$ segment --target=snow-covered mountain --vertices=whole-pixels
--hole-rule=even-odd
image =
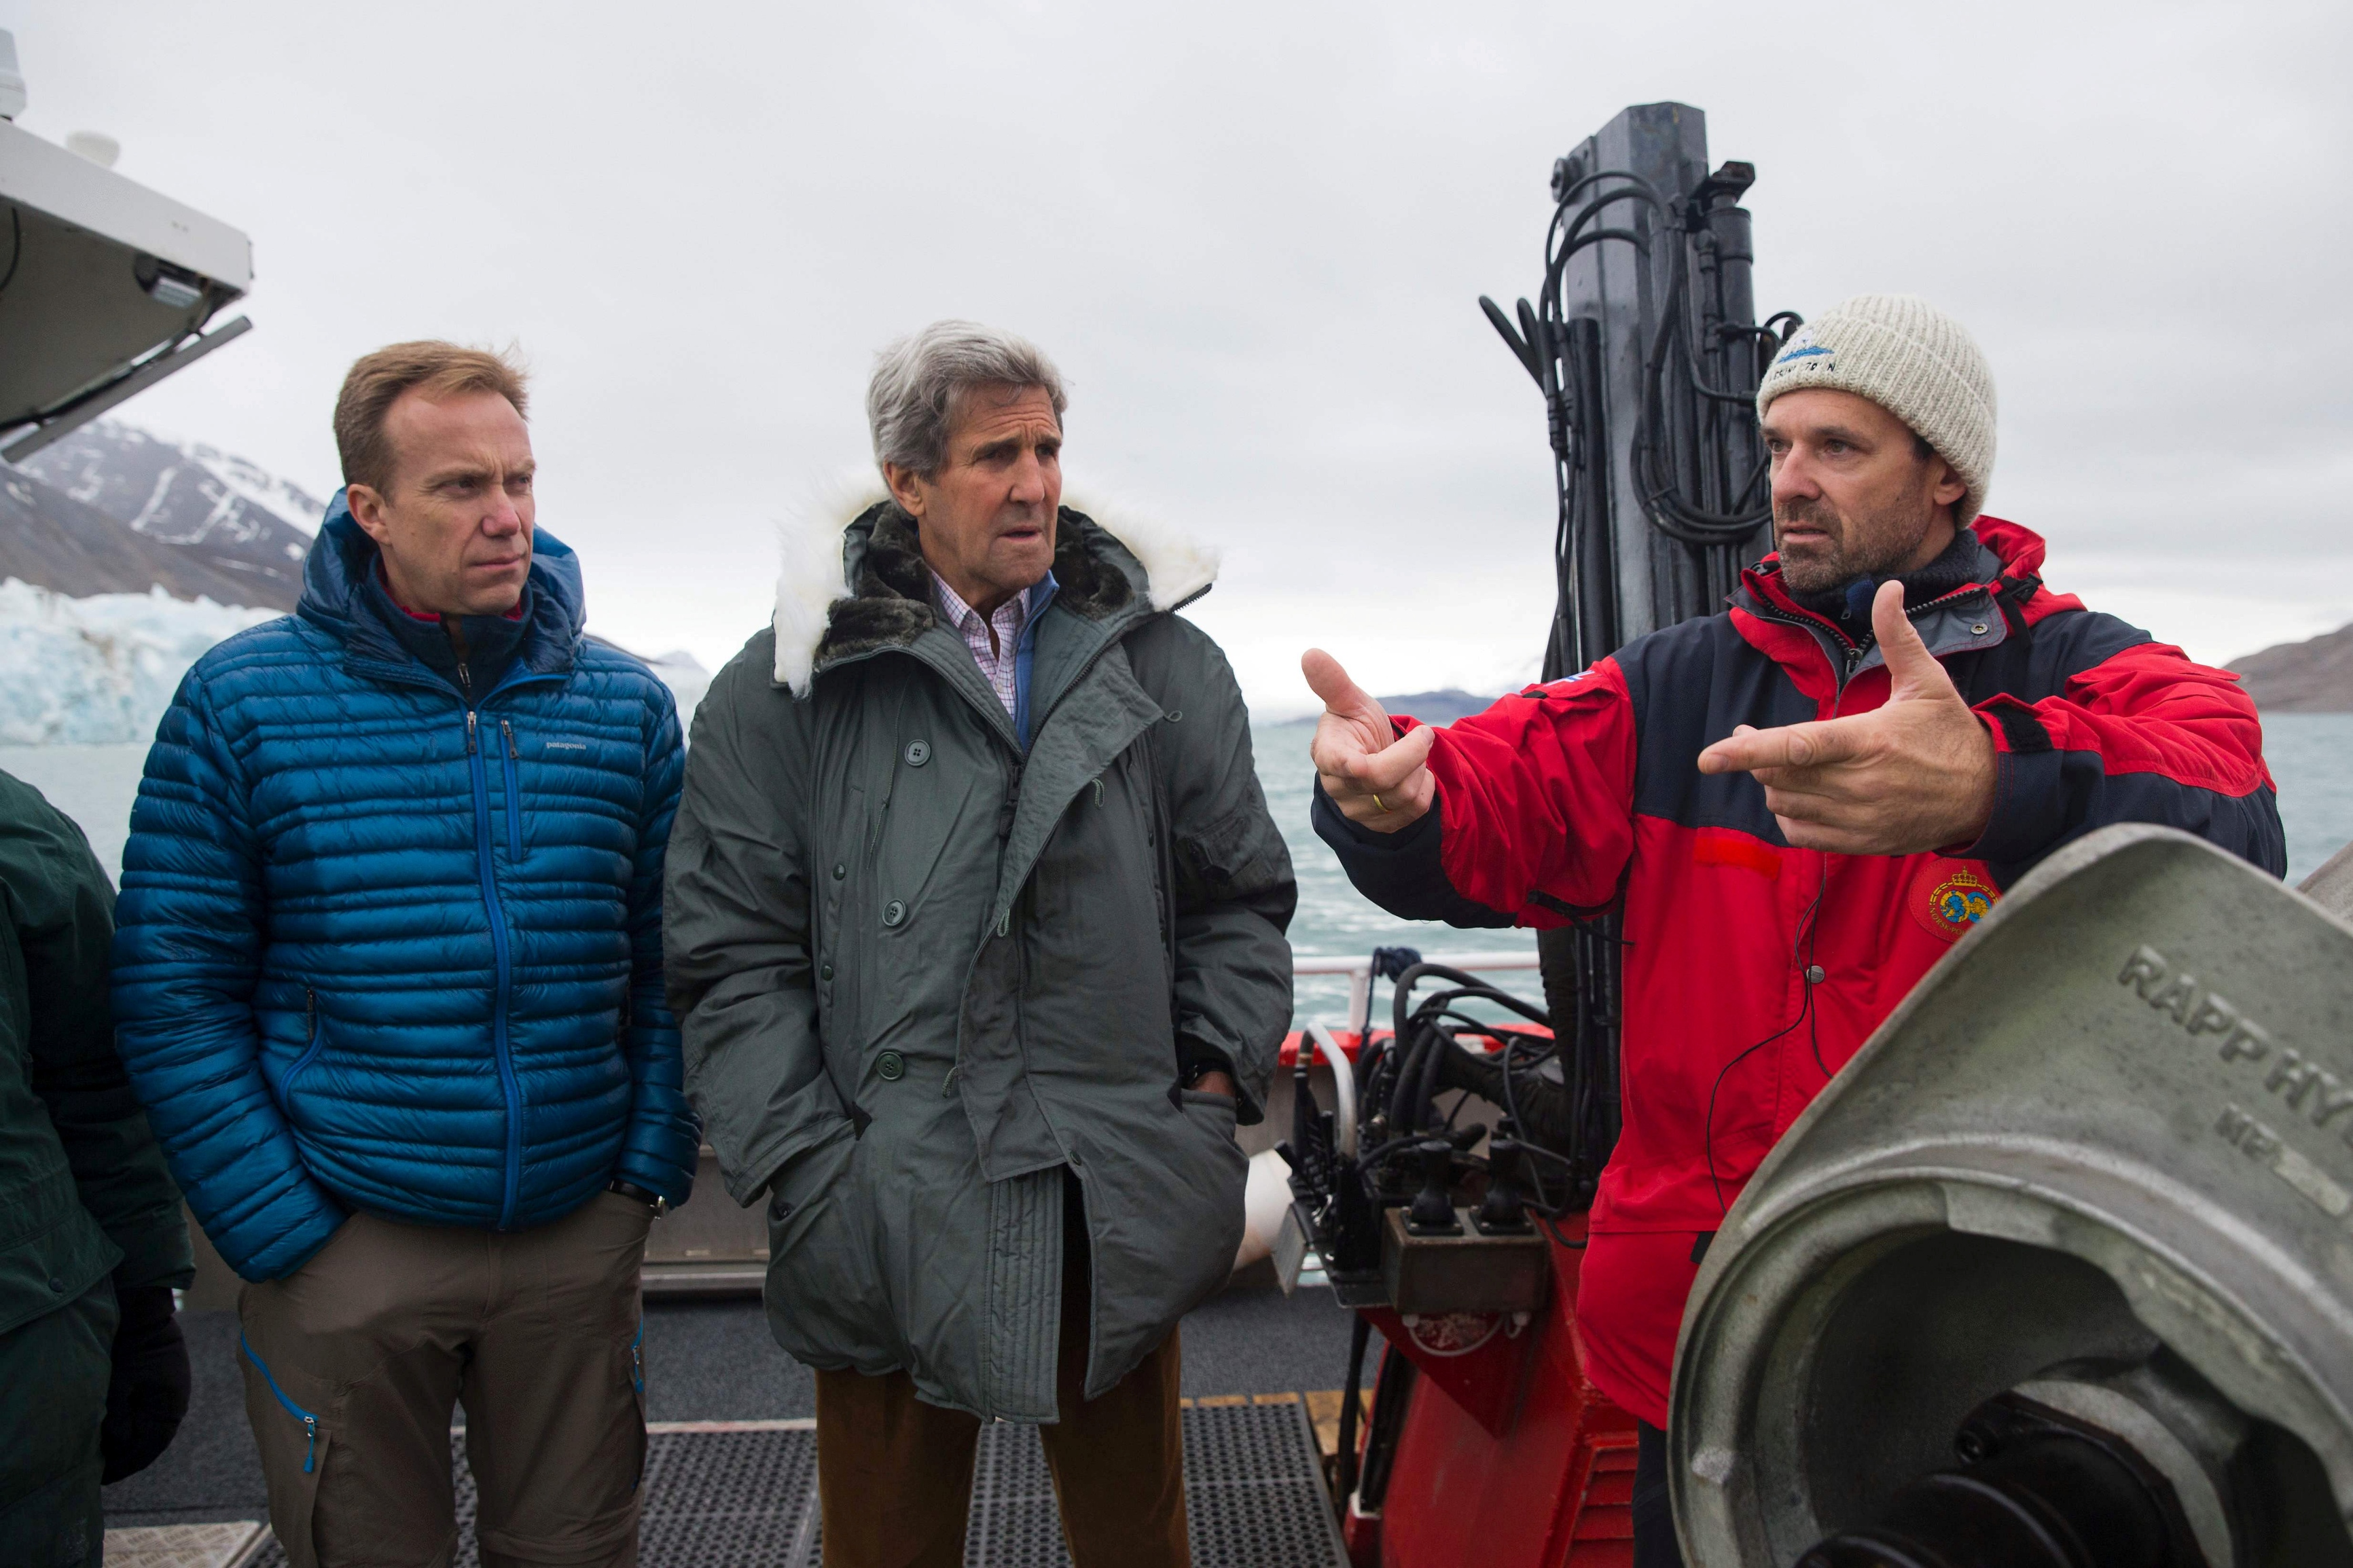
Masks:
[[[190,663],[228,635],[294,609],[323,502],[249,462],[201,445],[171,443],[128,426],[100,421],[36,455],[21,468],[0,464],[0,745],[94,744],[148,742]],[[689,655],[675,652],[649,661],[675,694],[685,723],[711,676]]]
[[[58,494],[127,526],[132,532],[206,569],[226,585],[226,595],[206,591],[222,602],[290,610],[299,599],[303,559],[325,510],[322,501],[250,462],[203,445],[171,443],[130,426],[100,420],[30,458],[20,470]],[[141,592],[150,584],[123,583],[116,589]]]
[[[19,471],[0,464],[0,580],[11,579],[74,597],[119,593],[144,594],[156,586],[178,599],[243,604],[259,598],[251,574],[233,574],[181,548],[136,532],[122,522]]]

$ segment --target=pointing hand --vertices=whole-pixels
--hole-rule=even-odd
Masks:
[[[1745,725],[1700,753],[1701,773],[1751,772],[1765,787],[1767,804],[1791,845],[1839,853],[1903,855],[1977,840],[1991,816],[1998,775],[1993,740],[1903,612],[1901,584],[1881,585],[1873,605],[1873,627],[1889,671],[1892,690],[1884,705],[1869,713],[1762,731]]]
[[[1437,785],[1426,763],[1436,731],[1421,725],[1399,739],[1382,706],[1356,685],[1337,661],[1321,649],[1309,649],[1301,661],[1307,683],[1325,706],[1311,744],[1311,756],[1324,791],[1349,820],[1377,832],[1395,833],[1424,816],[1434,802]]]

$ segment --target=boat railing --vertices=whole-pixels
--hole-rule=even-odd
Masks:
[[[1352,957],[1293,956],[1293,976],[1343,974],[1349,976],[1349,1002],[1345,1031],[1351,1036],[1361,1036],[1369,1022],[1371,1004],[1372,960],[1369,954]],[[1540,960],[1535,948],[1514,950],[1475,952],[1464,953],[1423,953],[1422,961],[1472,973],[1536,969]]]

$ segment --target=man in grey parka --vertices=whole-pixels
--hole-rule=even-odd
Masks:
[[[1077,1564],[1186,1564],[1176,1321],[1224,1281],[1242,1232],[1245,1162],[1232,1138],[1237,1120],[1256,1121],[1289,1016],[1293,869],[1253,773],[1246,707],[1218,647],[1174,611],[1210,585],[1209,559],[1060,507],[1060,376],[1034,346],[970,323],[940,322],[883,352],[868,396],[876,455],[891,496],[860,511],[802,573],[788,562],[775,619],[716,679],[695,717],[683,799],[668,854],[668,984],[684,1034],[688,1086],[737,1202],[769,1198],[768,1315],[778,1343],[817,1370],[823,1538],[828,1565],[960,1563],[979,1420],[1039,1422]]]

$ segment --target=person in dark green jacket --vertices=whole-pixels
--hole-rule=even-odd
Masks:
[[[1172,1568],[1187,1561],[1177,1415],[1177,1320],[1229,1278],[1242,1231],[1246,1163],[1233,1129],[1258,1120],[1290,1015],[1293,871],[1254,773],[1246,705],[1217,644],[1176,612],[1210,586],[1208,553],[1060,505],[1060,383],[1042,353],[1010,335],[945,321],[885,352],[869,397],[877,456],[892,493],[822,532],[787,569],[775,622],[717,677],[696,715],[664,898],[667,976],[685,1045],[687,1084],[736,1202],[769,1201],[768,1316],[779,1344],[817,1370],[821,1522],[830,1568],[961,1563],[977,1430],[985,1418],[1039,1424],[1077,1568]]]
[[[0,1555],[13,1568],[62,1568],[102,1560],[101,1485],[142,1470],[168,1446],[187,1407],[190,1369],[172,1294],[195,1278],[181,1199],[116,1051],[108,997],[113,893],[81,830],[28,785],[0,773]]]

